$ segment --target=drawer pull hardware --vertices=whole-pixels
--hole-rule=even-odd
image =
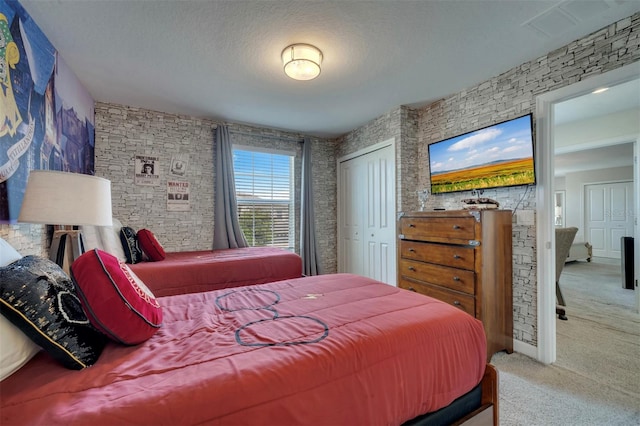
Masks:
[[[411,267],[408,268],[409,271],[416,271],[416,269],[415,268],[411,266]]]
[[[408,251],[412,253],[415,253],[415,249],[411,248],[410,247]]]
[[[417,292],[416,291],[413,287],[409,287],[408,290],[413,292]]]
[[[458,276],[454,276],[453,279],[455,281],[460,281],[460,278]]]
[[[460,255],[456,254],[454,254],[453,257],[455,259],[460,259],[461,257]]]
[[[459,306],[462,304],[460,302],[456,300],[456,301],[453,302],[454,305]]]
[[[456,230],[462,228],[458,225],[453,225],[453,229],[455,229]]]
[[[410,228],[415,228],[415,225],[411,223],[409,223],[408,226]]]

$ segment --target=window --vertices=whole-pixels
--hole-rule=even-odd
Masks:
[[[293,154],[283,152],[260,150],[254,148],[237,147],[233,148],[234,173],[240,226],[250,246],[273,246],[294,250],[295,228],[294,230]]]

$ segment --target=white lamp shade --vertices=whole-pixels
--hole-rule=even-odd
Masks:
[[[285,48],[282,52],[282,58],[285,75],[297,80],[310,80],[315,78],[321,73],[321,65],[323,57],[321,51],[314,46],[306,44],[294,44]]]
[[[20,222],[60,225],[85,225],[112,226],[111,184],[109,180],[91,175],[45,170],[32,170],[29,175],[26,189],[18,220]]]

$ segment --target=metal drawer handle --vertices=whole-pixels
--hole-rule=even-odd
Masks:
[[[454,254],[453,257],[455,259],[460,259],[461,257],[460,255],[456,254]]]
[[[416,291],[413,287],[409,287],[408,290],[413,292],[417,292]]]
[[[460,281],[460,278],[458,276],[454,276],[453,279],[455,281]]]
[[[415,249],[411,248],[410,247],[408,251],[412,253],[415,253]]]
[[[462,228],[458,225],[453,225],[453,229],[455,229],[456,230]]]
[[[409,271],[416,271],[416,269],[415,268],[411,266],[411,267],[408,268]]]
[[[411,223],[409,223],[408,226],[410,228],[415,228],[415,225]]]
[[[462,304],[457,300],[452,303],[456,306],[460,306]]]

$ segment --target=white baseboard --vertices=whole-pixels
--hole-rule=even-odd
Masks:
[[[539,361],[538,356],[538,347],[516,340],[514,340],[514,345],[513,343],[514,351],[522,354]]]

